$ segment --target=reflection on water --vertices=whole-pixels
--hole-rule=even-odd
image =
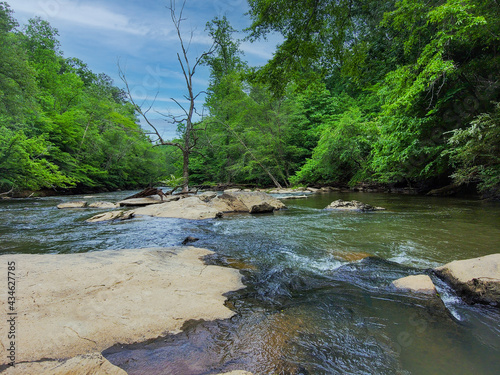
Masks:
[[[210,374],[242,368],[260,374],[500,374],[500,310],[486,306],[468,306],[445,284],[433,275],[429,268],[454,260],[475,257],[499,252],[500,224],[500,204],[462,200],[357,193],[319,195],[303,200],[286,201],[290,210],[264,215],[230,215],[220,220],[196,221],[155,218],[141,218],[126,222],[88,224],[83,221],[100,210],[58,210],[54,207],[62,201],[76,200],[82,197],[63,197],[26,200],[0,201],[1,252],[64,253],[112,249],[179,245],[188,234],[201,239],[196,245],[214,250],[217,255],[209,257],[208,262],[241,269],[247,289],[231,294],[227,305],[238,313],[232,320],[213,322],[191,322],[182,333],[131,346],[111,348],[105,354],[109,360],[123,368],[130,374]],[[392,290],[389,284],[398,277],[425,272],[433,278],[441,298],[432,299],[412,296]],[[366,213],[323,211],[324,207],[335,199],[355,199],[388,209],[384,212]],[[95,200],[118,200],[131,194],[124,192],[96,196]]]

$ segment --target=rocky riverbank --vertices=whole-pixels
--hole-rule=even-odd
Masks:
[[[454,261],[433,269],[433,273],[448,283],[464,301],[470,304],[479,303],[500,307],[500,254],[492,254],[487,256],[470,259]],[[415,293],[421,293],[435,296],[437,293],[436,289],[431,279],[428,275],[412,275],[399,279],[395,280],[391,283],[394,288]]]
[[[7,262],[15,263],[17,292],[14,308],[16,313],[15,340],[15,368],[7,367],[8,360],[6,355],[0,359],[0,369],[6,370],[5,374],[125,374],[100,356],[101,351],[116,344],[127,344],[146,341],[167,334],[180,332],[184,323],[189,320],[206,320],[227,319],[235,314],[224,305],[226,298],[224,294],[244,287],[238,271],[217,266],[205,265],[201,258],[212,253],[208,250],[191,247],[124,250],[111,250],[78,254],[52,255],[29,255],[21,254],[0,256],[3,274],[7,275]],[[8,339],[7,325],[3,323],[0,327],[0,341],[5,353],[11,343]],[[7,291],[3,291],[0,306],[5,317],[8,311]]]

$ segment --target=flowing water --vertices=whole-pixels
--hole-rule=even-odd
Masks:
[[[468,200],[358,193],[346,194],[334,193],[287,201],[288,210],[262,215],[236,214],[215,220],[199,221],[158,218],[140,218],[124,222],[90,224],[83,221],[100,210],[58,210],[54,207],[63,201],[76,200],[82,197],[59,197],[25,200],[0,201],[0,245],[2,253],[67,253],[130,248],[179,245],[187,235],[201,239],[195,245],[216,251],[206,262],[240,269],[247,288],[229,294],[227,305],[237,313],[231,320],[211,322],[189,322],[182,333],[135,345],[112,347],[104,353],[109,360],[132,374],[211,374],[239,369],[264,374],[500,374],[500,309],[482,305],[467,305],[445,284],[434,276],[430,269],[453,260],[470,258],[500,252],[500,204]],[[440,298],[426,298],[395,291],[389,287],[393,280],[409,275],[422,273],[430,275],[438,289]],[[374,205],[386,207],[388,211],[371,213],[324,211],[324,207],[336,199],[355,199]],[[98,194],[86,200],[119,200],[132,192]]]

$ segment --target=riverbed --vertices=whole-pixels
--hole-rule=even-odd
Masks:
[[[177,246],[189,235],[200,239],[194,245],[216,251],[206,262],[240,269],[247,288],[229,295],[228,306],[237,313],[233,319],[214,322],[190,322],[181,334],[162,337],[151,342],[111,348],[104,352],[105,357],[131,374],[210,374],[239,369],[263,374],[500,374],[500,309],[482,305],[468,306],[445,284],[435,277],[430,268],[455,260],[471,258],[500,252],[500,203],[473,200],[380,194],[338,193],[315,195],[305,199],[287,200],[288,210],[258,215],[232,214],[220,219],[200,221],[159,218],[137,218],[130,221],[88,224],[84,220],[102,211],[94,209],[57,210],[56,205],[65,201],[84,199],[88,201],[118,201],[134,192],[118,192],[84,197],[59,197],[0,201],[0,253],[70,253],[116,249]],[[389,285],[397,278],[421,273],[430,275],[437,286],[440,298],[421,297],[393,290]],[[359,200],[372,205],[386,207],[387,211],[368,213],[324,211],[324,207],[336,199]]]

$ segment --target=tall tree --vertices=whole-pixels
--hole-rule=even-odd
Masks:
[[[187,93],[185,97],[188,101],[189,105],[187,107],[182,105],[176,98],[170,98],[183,110],[183,115],[179,116],[169,116],[172,123],[177,125],[178,129],[182,133],[182,138],[181,142],[164,140],[158,129],[148,118],[147,114],[149,110],[143,110],[134,99],[132,95],[124,73],[120,72],[121,77],[126,86],[129,98],[136,110],[153,130],[153,133],[157,138],[154,142],[159,145],[176,147],[182,151],[183,163],[182,173],[183,179],[182,192],[188,192],[189,188],[189,162],[191,154],[194,152],[198,142],[200,129],[196,128],[196,124],[194,118],[197,114],[195,104],[201,92],[195,92],[194,87],[193,78],[197,68],[207,56],[213,53],[215,45],[211,45],[210,49],[194,59],[194,63],[190,62],[188,51],[189,45],[185,43],[181,31],[181,24],[184,20],[183,15],[186,0],[183,1],[180,11],[177,13],[175,0],[171,0],[168,8],[170,12],[172,24],[173,24],[180,44],[181,52],[176,54],[185,82]]]

